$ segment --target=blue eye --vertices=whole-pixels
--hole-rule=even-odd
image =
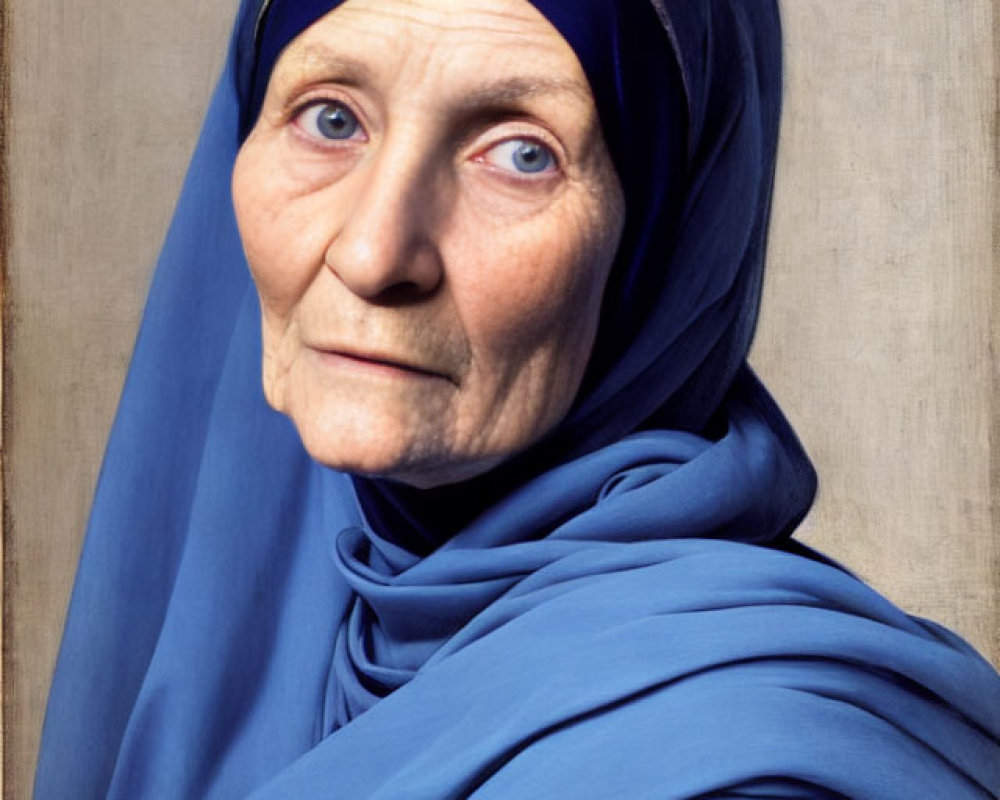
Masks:
[[[486,160],[499,168],[523,174],[538,174],[553,170],[556,166],[556,159],[550,148],[540,142],[529,139],[512,139],[500,143],[489,150],[486,154]]]
[[[339,141],[351,139],[358,133],[361,128],[360,122],[355,114],[342,104],[333,102],[324,102],[307,107],[302,114],[302,124],[308,133],[328,140]]]

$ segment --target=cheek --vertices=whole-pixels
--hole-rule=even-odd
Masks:
[[[471,277],[458,288],[463,294],[457,299],[474,348],[496,360],[526,360],[542,351],[556,363],[552,368],[565,374],[581,372],[588,358],[600,311],[600,303],[612,255],[587,224],[588,216],[582,215],[574,219],[531,226],[515,238],[506,237],[505,243],[489,249],[483,248],[470,262],[476,265],[474,281]]]
[[[264,313],[269,316],[287,317],[314,277],[317,265],[322,265],[323,248],[316,246],[308,220],[316,217],[306,208],[308,200],[294,195],[275,175],[276,170],[262,169],[262,160],[255,157],[253,150],[245,147],[238,158],[234,169],[232,187],[235,214],[248,265],[260,296]]]

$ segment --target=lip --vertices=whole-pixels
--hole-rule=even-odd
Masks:
[[[326,347],[310,346],[311,350],[318,356],[321,361],[335,367],[344,367],[397,378],[430,378],[442,380],[455,384],[455,380],[448,374],[410,360],[382,353],[349,349],[338,347]]]

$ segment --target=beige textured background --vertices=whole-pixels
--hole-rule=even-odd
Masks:
[[[784,0],[789,86],[767,291],[754,362],[783,405],[817,463],[822,483],[820,501],[802,536],[845,562],[907,609],[944,621],[1000,663],[1000,521],[997,516],[997,365],[991,354],[1000,344],[1000,279],[995,277],[997,20],[990,0]],[[98,0],[6,0],[11,50],[10,226],[5,428],[6,472],[4,699],[6,798],[27,797],[44,702],[89,500],[129,354],[145,289],[222,54],[235,0],[109,3]]]

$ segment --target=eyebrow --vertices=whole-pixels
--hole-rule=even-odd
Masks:
[[[551,95],[571,95],[585,102],[590,102],[589,88],[574,80],[550,75],[518,75],[498,79],[475,88],[464,94],[456,105],[460,110],[469,111],[484,108],[502,108],[535,97]],[[311,44],[303,49],[301,63],[311,69],[318,68],[339,82],[354,86],[374,82],[375,76],[366,63],[353,57],[338,54],[321,45]]]
[[[588,91],[576,81],[550,76],[514,76],[497,80],[474,89],[463,96],[459,104],[462,108],[471,109],[483,107],[504,106],[535,97],[550,95],[571,94],[582,100],[589,100]]]
[[[357,85],[371,81],[373,77],[371,70],[364,62],[354,58],[337,54],[321,45],[311,44],[303,48],[301,56],[299,60],[300,64],[310,69],[321,69],[332,77],[336,77],[337,81],[346,83],[350,85]]]

